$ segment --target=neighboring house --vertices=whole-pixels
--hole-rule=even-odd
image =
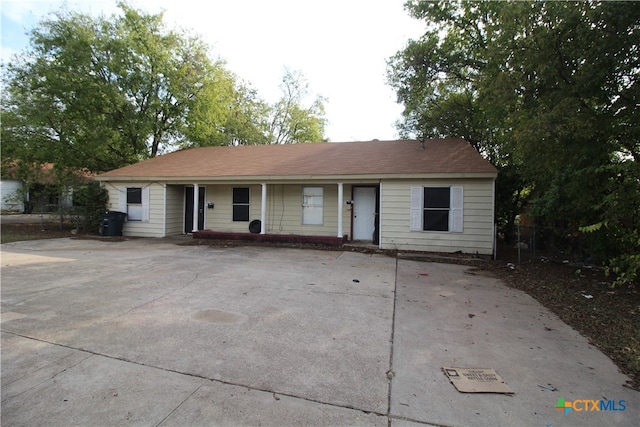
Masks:
[[[0,180],[0,211],[5,212],[36,213],[54,211],[61,207],[67,208],[73,205],[73,187],[67,187],[62,193],[55,184],[54,167],[50,162],[34,167],[28,174],[27,178],[13,162],[6,167]],[[92,174],[85,171],[75,172],[84,182],[92,181]]]
[[[494,186],[497,170],[463,139],[441,139],[422,142],[414,140],[192,148],[157,157],[96,176],[109,193],[110,209],[128,213],[124,236],[161,237],[204,230],[231,233],[255,233],[274,235],[327,236],[377,244],[382,249],[492,254],[494,246]]]

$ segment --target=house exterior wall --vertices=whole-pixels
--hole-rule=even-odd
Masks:
[[[337,184],[326,185],[318,184],[267,184],[267,204],[265,230],[270,234],[285,234],[327,236],[337,236],[338,226],[338,191]],[[219,185],[206,185],[206,202],[214,202],[214,209],[206,209],[205,228],[215,231],[228,232],[248,232],[249,223],[253,220],[261,218],[262,196],[262,189],[260,184],[243,185]],[[303,187],[323,187],[323,223],[319,225],[304,225],[302,218],[302,200]],[[250,220],[233,222],[233,213],[232,197],[234,187],[250,187]],[[343,208],[343,232],[348,233],[350,221],[350,207],[345,204]],[[348,198],[352,188],[348,185],[343,185],[344,201]]]
[[[385,249],[449,252],[461,251],[467,253],[492,254],[494,241],[494,178],[440,179],[401,179],[383,180],[380,185],[380,248]],[[327,236],[338,236],[338,184],[305,184],[268,184],[265,231],[270,234],[285,234]],[[148,221],[126,221],[123,232],[125,236],[160,237],[184,233],[185,185],[135,182],[107,182],[103,184],[109,193],[109,210],[122,211],[123,204],[120,199],[127,187],[144,187],[148,189]],[[260,184],[200,184],[200,188],[205,188],[205,229],[216,231],[248,233],[249,222],[261,218],[262,188]],[[463,187],[463,232],[411,231],[411,187],[432,187]],[[319,225],[303,225],[302,205],[303,190],[306,186],[323,188],[323,223]],[[250,187],[250,221],[233,221],[233,211],[232,196],[234,187]],[[351,233],[352,206],[345,202],[351,197],[354,184],[343,184],[343,235]],[[206,202],[214,203],[214,209],[207,209]]]
[[[120,200],[123,195],[122,189],[126,195],[126,187],[139,187],[148,189],[148,200],[143,200],[143,204],[148,211],[148,221],[126,221],[123,228],[123,236],[151,237],[164,237],[165,223],[165,188],[164,184],[143,182],[120,182],[116,183],[105,183],[105,187],[108,191],[109,197],[108,209],[114,211],[126,212],[126,200]]]
[[[166,185],[165,220],[165,228],[164,235],[167,236],[183,234],[184,230],[184,225],[185,187],[182,185]]]
[[[494,230],[494,179],[463,179],[405,180],[383,181],[381,187],[381,204],[380,223],[381,227],[380,248],[385,249],[415,250],[419,251],[476,253],[488,255],[493,254]],[[411,187],[431,187],[447,186],[463,186],[463,232],[410,231]]]

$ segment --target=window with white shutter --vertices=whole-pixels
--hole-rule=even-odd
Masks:
[[[134,221],[149,222],[149,187],[124,187],[119,190],[119,210],[127,214],[127,221]]]
[[[457,186],[450,187],[411,187],[410,224],[410,231],[418,231],[457,232],[463,232],[463,187]]]

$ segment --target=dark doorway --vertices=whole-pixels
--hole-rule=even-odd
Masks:
[[[185,187],[185,222],[184,232],[187,234],[193,232],[194,187]],[[199,187],[198,208],[198,230],[204,229],[205,195],[206,191],[206,187]]]

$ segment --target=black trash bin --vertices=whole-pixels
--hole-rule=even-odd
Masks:
[[[99,231],[102,236],[122,236],[123,232],[123,227],[125,219],[127,215],[126,213],[115,211],[106,211],[101,214],[100,223],[100,229]]]

